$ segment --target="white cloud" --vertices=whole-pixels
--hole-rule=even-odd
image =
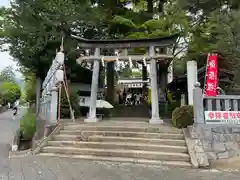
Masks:
[[[8,7],[10,4],[10,0],[0,0],[0,6],[4,6]]]
[[[21,73],[15,70],[19,69],[18,68],[17,64],[9,54],[8,52],[0,52],[0,71],[2,71],[5,67],[10,66],[12,66],[15,71],[16,75],[18,78],[21,77]]]

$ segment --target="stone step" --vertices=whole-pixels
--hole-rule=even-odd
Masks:
[[[182,146],[186,146],[186,144],[185,140],[175,139],[168,139],[150,138],[143,138],[129,137],[111,136],[105,136],[93,135],[88,138],[88,141],[95,141],[112,142],[122,142],[137,143],[154,144],[169,145]]]
[[[169,166],[178,167],[182,167],[187,168],[191,167],[191,164],[189,162],[179,161],[165,161],[153,160],[134,158],[115,157],[93,156],[89,155],[73,155],[54,153],[41,153],[37,155],[40,156],[49,156],[53,157],[70,158],[74,158],[87,160],[100,161],[121,162],[119,163],[134,163],[150,165]]]
[[[135,132],[117,131],[87,131],[85,130],[81,131],[65,130],[61,130],[60,133],[60,135],[73,135],[77,136],[77,137],[82,135],[84,137],[88,137],[94,135],[114,136],[127,137],[136,137],[151,138],[155,138],[172,139],[184,139],[184,137],[182,133],[157,133],[139,132]]]
[[[65,140],[74,141],[78,141],[82,140],[80,135],[75,135],[61,134],[57,134],[59,135],[54,135],[53,138],[53,140]]]
[[[131,150],[154,151],[173,152],[180,153],[187,153],[187,147],[181,146],[175,146],[150,144],[126,142],[104,142],[78,141],[49,141],[47,146],[67,147],[71,147],[88,148],[110,149],[122,149],[127,150],[127,149]]]
[[[73,124],[62,127],[62,129],[66,130],[70,130],[83,131],[81,130],[90,131],[117,131],[136,132],[140,132],[159,133],[177,133],[182,134],[182,130],[166,126],[155,127],[137,126],[132,126],[128,124],[120,125],[116,124],[112,125],[112,123],[110,126],[104,125],[99,124],[99,125],[92,126],[84,124]]]
[[[86,148],[66,147],[48,146],[41,148],[41,152],[46,153],[57,153],[71,155],[86,155],[97,156],[116,157],[135,158],[146,159],[155,160],[182,161],[189,162],[190,158],[188,154],[182,153],[161,152],[149,151],[132,150],[116,149],[98,149]]]

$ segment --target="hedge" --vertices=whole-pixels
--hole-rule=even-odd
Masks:
[[[172,114],[172,123],[174,127],[181,128],[186,128],[188,126],[193,124],[194,120],[193,121],[194,116],[193,111],[193,106],[187,105],[183,106],[182,106],[175,109]]]
[[[36,117],[35,113],[34,113],[30,110],[28,110],[26,114],[23,117],[20,122],[20,128],[23,138],[27,140],[32,139],[32,137],[33,137],[36,130]]]

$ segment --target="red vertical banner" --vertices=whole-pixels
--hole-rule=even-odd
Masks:
[[[208,56],[206,72],[205,88],[205,92],[204,90],[206,96],[215,96],[217,95],[217,91],[218,75],[218,67],[217,54],[209,54]]]

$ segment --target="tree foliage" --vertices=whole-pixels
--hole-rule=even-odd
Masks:
[[[15,76],[15,72],[14,72],[12,67],[10,66],[9,66],[5,68],[0,72],[0,81],[1,79],[0,88],[0,98],[1,100],[4,104],[8,102],[12,103],[17,99],[15,98],[20,98],[21,94],[21,90],[19,86],[16,82]]]
[[[2,100],[6,103],[8,102],[13,103],[15,100],[20,98],[21,94],[21,90],[19,86],[18,86],[16,82],[8,81],[6,81],[1,84],[0,85],[0,96]]]
[[[30,102],[31,104],[35,102],[36,98],[36,77],[33,73],[27,72],[24,73],[25,83],[24,92],[23,92],[25,97],[24,101]]]
[[[1,8],[0,12],[3,18],[0,19],[0,39],[2,44],[6,43],[10,45],[9,49],[10,53],[19,64],[27,69],[32,71],[37,77],[44,78],[49,67],[61,42],[62,35],[64,38],[64,48],[67,59],[66,63],[68,77],[74,77],[79,71],[84,72],[81,68],[76,66],[76,59],[82,51],[77,49],[77,42],[68,35],[75,34],[79,36],[91,39],[122,38],[161,37],[179,33],[179,37],[173,47],[173,52],[175,64],[179,72],[185,68],[186,61],[195,59],[204,64],[206,59],[199,59],[199,54],[215,51],[220,52],[225,55],[229,64],[240,65],[239,56],[239,10],[240,0],[44,0],[40,1],[28,0],[13,0],[10,8]],[[147,50],[141,49],[140,53],[145,53]]]
[[[13,71],[13,67],[11,66],[7,66],[7,67],[3,69],[0,73],[0,80],[3,81],[13,81],[14,83],[15,79],[15,72]]]
[[[72,49],[76,49],[76,41],[73,41],[69,36],[71,31],[76,32],[81,35],[91,36],[89,29],[93,29],[96,25],[94,23],[98,21],[91,21],[90,18],[94,19],[96,16],[98,19],[97,11],[92,11],[88,1],[77,1],[73,0],[69,1],[64,0],[54,1],[56,0],[47,1],[49,0],[38,1],[28,0],[24,1],[20,0],[16,0],[12,2],[10,9],[4,10],[10,12],[5,16],[4,33],[5,31],[4,42],[10,44],[9,50],[11,55],[18,61],[20,65],[32,71],[37,77],[44,78],[49,67],[56,53],[56,49],[59,49],[62,37],[65,36],[65,49],[66,53]],[[73,60],[75,64],[76,58],[73,53],[74,60],[68,53],[68,61]],[[87,17],[89,21],[86,21]]]

